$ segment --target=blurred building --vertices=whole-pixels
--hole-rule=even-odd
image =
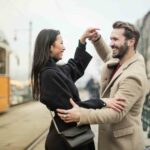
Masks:
[[[140,38],[138,45],[138,49],[140,52],[144,57],[145,58],[146,70],[148,78],[150,79],[150,10],[143,18],[139,19],[136,23],[136,25],[140,32],[141,37]]]
[[[150,10],[143,18],[138,20],[136,23],[136,25],[140,32],[140,39],[138,44],[138,48],[137,48],[142,55],[143,55],[145,60],[146,70],[147,76],[149,81],[148,86],[148,92],[146,96],[144,105],[143,109],[142,116],[143,127],[144,131],[148,131],[148,138],[150,138]]]
[[[21,81],[18,80],[18,78],[14,80],[12,80],[10,69],[10,55],[13,54],[12,50],[9,45],[8,41],[7,41],[5,36],[3,32],[3,31],[0,30],[0,98],[1,98],[0,102],[0,106],[4,105],[3,104],[2,101],[2,97],[5,104],[6,101],[9,101],[9,105],[12,105],[20,103],[27,101],[32,100],[31,89],[31,85],[29,80]],[[5,96],[5,100],[4,98]],[[7,100],[6,98],[7,96]]]
[[[9,74],[9,58],[10,48],[7,40],[6,39],[5,35],[4,35],[3,31],[0,30],[0,74]]]
[[[5,36],[3,32],[3,31],[0,30],[0,42],[2,43],[6,43],[4,44],[9,45],[8,41],[7,41]]]

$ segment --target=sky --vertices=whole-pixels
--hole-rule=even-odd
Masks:
[[[47,28],[57,29],[60,30],[66,49],[64,53],[64,58],[59,63],[66,63],[68,59],[74,55],[75,49],[78,43],[79,38],[88,27],[95,27],[100,28],[100,33],[104,38],[109,45],[109,38],[112,28],[112,23],[118,20],[126,21],[130,22],[134,24],[137,20],[142,18],[150,9],[150,0],[37,0],[0,0],[0,28],[4,33],[10,45],[12,52],[10,56],[10,74],[11,78],[21,80],[27,80],[29,75],[29,71],[31,68],[31,63],[29,66],[29,53],[33,54],[34,44],[37,35],[42,29]],[[87,50],[93,57],[93,58],[87,69],[84,76],[79,82],[84,82],[92,76],[97,79],[101,78],[100,77],[100,71],[102,67],[102,63],[100,59],[96,53],[94,48],[92,44],[87,41]],[[32,22],[31,31],[29,33],[29,22]],[[16,55],[19,59],[19,65],[16,60]],[[28,37],[31,32],[31,38]]]

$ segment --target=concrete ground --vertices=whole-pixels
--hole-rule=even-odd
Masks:
[[[46,129],[49,127],[50,121],[50,117],[49,112],[44,105],[43,105],[39,102],[31,102],[17,106],[11,108],[7,113],[3,114],[0,115],[0,150],[23,150],[37,137]]]

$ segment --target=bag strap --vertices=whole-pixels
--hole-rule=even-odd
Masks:
[[[50,109],[50,113],[55,127],[58,134],[62,134],[61,133],[58,128],[58,127],[54,118],[51,110]]]

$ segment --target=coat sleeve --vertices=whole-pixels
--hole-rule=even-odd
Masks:
[[[80,108],[80,112],[81,116],[80,115],[80,120],[79,124],[93,124],[110,123],[117,123],[121,121],[128,113],[136,102],[142,100],[142,99],[144,95],[143,93],[144,93],[142,85],[142,81],[137,78],[133,77],[128,77],[120,83],[120,86],[115,96],[116,97],[121,97],[125,99],[126,101],[125,108],[122,112],[118,112],[110,108],[98,109],[94,110],[92,109],[88,109]]]
[[[92,57],[89,53],[85,51],[86,45],[82,44],[79,40],[78,48],[77,46],[76,51],[73,59],[70,59],[66,65],[64,65],[61,67],[65,74],[71,78],[74,82],[78,79],[83,75],[85,70],[89,63],[92,58]]]
[[[44,72],[41,76],[41,80],[40,93],[41,93],[40,97],[40,101],[46,105],[47,107],[53,111],[57,109],[58,108],[66,109],[70,109],[72,107],[69,101],[69,100],[72,96],[70,90],[63,79],[59,76],[59,74],[54,71],[55,70],[49,69],[48,70]]]
[[[65,82],[62,78],[60,78],[59,74],[54,71],[54,70],[49,69],[43,73],[41,78],[42,82],[40,90],[41,95],[40,96],[40,101],[46,105],[47,107],[53,111],[57,109],[58,108],[68,109],[72,108],[72,105],[70,103],[69,99],[72,97],[70,89],[68,87]],[[103,101],[99,99],[91,99],[84,101],[76,102],[80,107],[87,108],[93,108],[93,109],[105,107],[106,105],[107,104]]]
[[[103,100],[99,99],[89,99],[91,100],[81,101],[76,103],[81,107],[86,108],[99,109],[107,106],[106,105],[106,104]]]
[[[101,39],[97,40],[99,41],[93,42],[93,44],[98,54],[104,62],[108,61],[111,57],[111,51],[112,51],[110,47],[106,44],[102,37],[99,38]]]

